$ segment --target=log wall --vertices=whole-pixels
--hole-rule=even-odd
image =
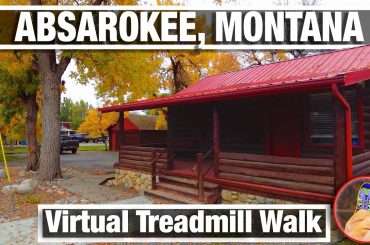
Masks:
[[[146,146],[155,147],[162,147],[166,145],[167,130],[143,130],[141,131],[127,131],[123,134],[125,134],[124,145]]]
[[[157,168],[162,169],[167,168],[167,153],[165,148],[152,147],[130,146],[121,146],[119,153],[119,162],[115,164],[115,168],[122,169],[126,169],[149,173],[151,172],[151,164],[153,160],[153,152],[161,153],[157,163]]]
[[[358,176],[369,175],[370,173],[370,151],[366,151],[366,152],[359,154],[353,156],[353,176]]]
[[[364,121],[365,139],[365,145],[366,149],[370,149],[370,84],[368,81],[366,85],[362,92],[363,94],[363,117]]]
[[[280,157],[268,155],[264,155],[237,153],[231,153],[221,152],[219,163],[220,165],[218,178],[232,181],[259,184],[275,187],[314,193],[325,194],[329,196],[335,194],[334,164],[332,159],[316,159],[304,158]]]

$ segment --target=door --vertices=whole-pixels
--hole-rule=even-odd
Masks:
[[[270,121],[269,126],[270,124],[271,139],[270,143],[272,155],[283,156],[299,157],[301,154],[301,138],[303,126],[303,96],[295,96],[289,95],[287,96],[283,96],[277,97],[272,100],[271,109]]]

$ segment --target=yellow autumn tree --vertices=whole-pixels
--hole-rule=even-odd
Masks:
[[[156,121],[155,128],[157,130],[166,130],[167,128],[167,122],[165,112],[162,110],[161,109],[158,113]]]
[[[85,120],[82,122],[78,130],[79,132],[88,134],[90,138],[95,138],[105,136],[107,135],[107,128],[113,125],[117,122],[118,118],[118,113],[105,113],[103,114],[99,112],[95,109],[90,109],[87,113]]]
[[[116,102],[125,102],[129,100],[134,100],[146,97],[152,97],[158,90],[161,86],[160,81],[158,76],[158,72],[162,62],[162,58],[155,52],[135,51],[94,51],[90,52],[76,52],[75,56],[77,71],[73,73],[73,77],[83,84],[91,81],[95,81],[95,87],[97,96],[101,98],[106,102],[112,99]]]

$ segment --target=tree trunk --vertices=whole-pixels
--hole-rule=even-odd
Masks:
[[[173,92],[176,93],[177,93],[186,88],[186,85],[182,79],[181,75],[182,71],[182,65],[180,61],[173,57],[170,57],[171,65],[172,65],[173,77]]]
[[[43,132],[40,156],[40,180],[52,181],[55,178],[62,178],[60,163],[60,109],[60,82],[56,70],[55,51],[41,51],[38,55],[38,64],[41,77],[41,83],[43,96],[42,119],[42,128]]]
[[[39,169],[39,152],[37,138],[37,108],[36,93],[26,97],[24,101],[25,101],[26,113],[26,131],[28,151],[27,162],[26,170],[29,171],[35,171]]]

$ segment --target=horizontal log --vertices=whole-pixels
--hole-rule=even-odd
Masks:
[[[151,161],[142,161],[129,159],[121,158],[119,160],[119,164],[128,164],[142,166],[151,166]],[[157,162],[158,167],[160,165],[165,165],[165,162]]]
[[[248,176],[238,174],[222,173],[222,171],[219,175],[219,178],[229,179],[234,181],[238,181],[254,183],[260,184],[271,185],[277,187],[287,188],[289,189],[307,191],[320,193],[327,194],[333,194],[334,192],[334,187],[332,186],[313,184],[304,183],[292,181],[278,180],[260,177],[256,177]]]
[[[333,155],[328,153],[324,153],[310,152],[302,152],[301,155],[301,157],[307,158],[322,159],[328,159],[333,157]]]
[[[357,171],[354,171],[353,175],[356,176],[362,176],[369,175],[370,173],[370,168],[368,165],[367,167]]]
[[[318,166],[333,166],[333,160],[331,159],[304,158],[284,157],[268,155],[249,154],[243,153],[231,153],[221,152],[220,154],[220,158],[238,160],[256,161],[258,162],[279,163],[294,165]]]
[[[144,172],[145,173],[150,173],[151,169],[152,168],[144,168],[137,166],[125,165],[118,163],[117,162],[114,166],[115,170],[116,169],[131,170],[142,173]]]
[[[160,163],[167,164],[168,160],[166,159],[159,159],[158,158],[157,163]]]
[[[142,172],[150,174],[151,172],[151,167],[144,166],[140,166],[127,164],[118,163],[113,166],[117,169],[123,169],[134,170],[138,172]],[[161,169],[165,169],[165,167],[164,165],[160,165],[156,168]]]
[[[237,167],[222,165],[218,167],[221,172],[229,173],[242,174],[259,177],[267,177],[275,179],[279,179],[291,181],[305,182],[308,183],[318,184],[333,185],[334,183],[334,177],[313,175],[308,174],[288,173],[289,172],[282,173],[278,171],[270,171],[267,169],[262,170],[246,168]]]
[[[128,150],[120,150],[119,155],[133,155],[147,157],[152,158],[153,156],[153,152],[138,151]],[[160,153],[159,158],[162,159],[166,159],[167,157],[167,153]]]
[[[370,151],[366,152],[356,155],[353,156],[353,164],[357,164],[362,162],[365,161],[370,160]]]
[[[261,195],[273,198],[277,198],[291,200],[295,202],[323,203],[332,203],[334,199],[333,195],[324,194],[312,192],[294,190],[285,188],[273,187],[268,185],[251,183],[247,182],[243,182],[226,179],[216,178],[212,179],[212,182],[219,184],[223,188],[237,191],[242,192],[251,193],[257,195]]]
[[[120,159],[126,159],[133,160],[144,161],[151,162],[152,161],[152,157],[137,155],[126,154],[122,154],[121,156],[120,154]]]
[[[158,147],[148,147],[138,146],[134,146],[124,145],[123,147],[122,145],[120,149],[124,150],[135,151],[152,152],[156,151],[157,152],[164,152],[162,153],[166,152],[166,148]]]
[[[151,152],[138,151],[128,150],[120,150],[119,155],[134,155],[138,156],[151,157],[153,156],[153,153]]]
[[[133,155],[120,155],[119,160],[121,162],[123,162],[127,160],[130,161],[132,160],[137,161],[144,162],[150,165],[152,161],[152,158],[139,156]],[[160,163],[167,164],[167,161],[169,160],[160,158],[158,160],[157,158],[157,163]]]
[[[272,163],[258,162],[248,161],[232,160],[220,159],[220,162],[219,160],[220,165],[235,166],[244,168],[261,169],[267,169],[271,170],[280,171],[282,175],[286,172],[297,173],[309,174],[322,175],[327,175],[332,176],[334,172],[334,167],[302,166],[283,164]]]
[[[365,168],[370,167],[370,160],[369,160],[362,162],[355,165],[353,165],[353,172],[357,172],[360,171]]]
[[[141,161],[126,159],[119,159],[119,164],[128,164],[132,165],[145,166],[150,166],[151,164],[151,162],[147,161]]]
[[[168,154],[166,153],[160,153],[159,155],[159,159],[167,159],[168,158]]]

